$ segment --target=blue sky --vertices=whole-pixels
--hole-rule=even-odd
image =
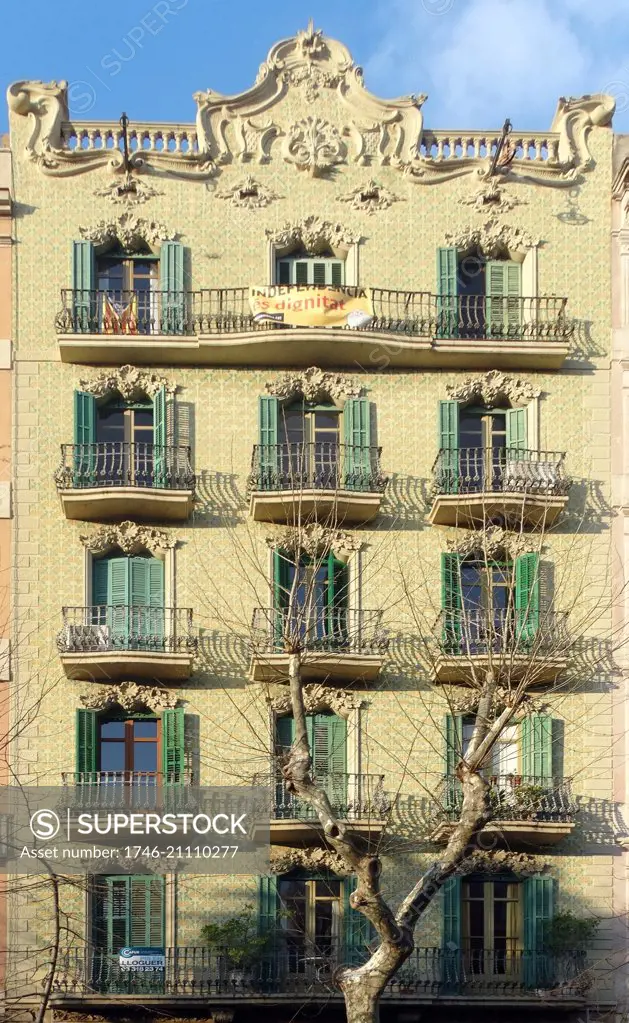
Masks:
[[[629,132],[629,0],[307,0],[273,0],[268,4],[246,0],[112,0],[105,5],[93,0],[26,0],[5,2],[3,13],[3,67],[4,86],[17,79],[66,79],[70,84],[71,111],[76,118],[117,119],[124,109],[132,120],[193,121],[193,92],[210,88],[223,93],[239,92],[251,84],[271,44],[305,26],[310,15],[326,34],[343,40],[364,70],[368,89],[389,98],[410,92],[429,93],[424,109],[426,126],[438,128],[498,128],[509,115],[515,130],[548,129],[559,96],[608,91],[617,99],[616,130]],[[6,131],[6,112],[0,125]]]

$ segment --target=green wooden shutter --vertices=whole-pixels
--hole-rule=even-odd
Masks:
[[[540,601],[539,560],[539,553],[529,553],[516,558],[515,573],[515,603],[517,628],[516,637],[519,645],[525,647],[529,646],[534,642],[539,626]]]
[[[76,773],[81,776],[80,781],[84,783],[95,781],[95,772],[97,771],[98,759],[97,714],[95,710],[83,709],[77,709],[76,714],[75,738],[76,744]]]
[[[130,614],[130,581],[129,558],[123,557],[107,559],[108,569],[108,622],[111,628],[113,644],[123,648],[129,648],[131,623]]]
[[[341,260],[331,260],[329,264],[330,268],[330,284],[333,286],[343,286],[345,278],[345,263]]]
[[[459,332],[458,289],[458,268],[457,251],[455,247],[437,248],[437,338],[456,338]]]
[[[294,565],[285,552],[275,547],[273,551],[273,609],[272,620],[274,641],[277,648],[281,650],[283,647],[284,627],[287,612],[290,599],[292,584],[291,576],[294,569]]]
[[[443,625],[442,640],[446,652],[455,653],[461,653],[462,623],[462,603],[460,569],[461,556],[453,553],[442,553],[441,557],[442,597]]]
[[[149,609],[146,613],[148,632],[151,643],[159,646],[163,643],[165,636],[164,580],[164,563],[157,558],[145,559],[147,567],[147,595],[146,603]],[[174,622],[169,622],[169,629],[170,637],[174,637]],[[171,610],[171,615],[175,613]]]
[[[291,716],[284,716],[276,719],[276,745],[278,749],[278,755],[289,750],[294,740],[294,718]]]
[[[270,942],[275,941],[278,936],[277,929],[278,899],[277,876],[260,876],[259,881],[258,922],[259,935],[268,937]]]
[[[343,418],[345,449],[345,457],[343,477],[345,489],[365,491],[370,486],[371,474],[370,404],[365,397],[346,400],[343,410]]]
[[[455,401],[439,401],[439,443],[440,455],[438,485],[442,493],[453,494],[458,492],[459,474],[459,403]]]
[[[321,781],[334,808],[342,815],[347,812],[347,724],[345,719],[333,714],[317,714],[308,718],[311,723],[311,749],[314,775]]]
[[[73,322],[74,331],[80,333],[98,332],[98,324],[96,316],[96,277],[95,252],[93,243],[89,241],[74,241],[72,254]]]
[[[167,485],[166,432],[166,387],[161,387],[157,392],[153,400],[153,482],[156,487],[164,487]]]
[[[94,485],[95,479],[96,455],[96,400],[94,395],[86,392],[74,391],[74,435],[73,484],[76,488]]]
[[[462,978],[461,973],[461,947],[462,933],[461,922],[462,882],[460,877],[454,876],[446,881],[441,890],[442,918],[443,985],[445,990],[452,992],[458,989]]]
[[[515,408],[507,410],[506,415],[506,446],[509,452],[526,450],[528,446],[527,439],[527,410],[524,408]]]
[[[130,946],[135,947],[139,946],[164,947],[164,877],[131,875],[129,879],[129,909],[130,915],[129,930]]]
[[[291,270],[290,261],[288,260],[277,260],[277,284],[286,286],[290,285]]]
[[[258,484],[261,489],[272,490],[277,488],[278,484],[279,453],[278,434],[279,400],[274,397],[260,396],[258,402],[259,426],[259,479]]]
[[[92,561],[92,606],[100,605],[101,606],[109,604],[109,559],[103,558]]]
[[[350,875],[344,879],[342,884],[343,894],[343,902],[342,909],[343,913],[344,965],[357,966],[364,962],[369,956],[368,943],[373,940],[374,934],[372,926],[365,916],[351,907],[349,899],[351,894],[356,888],[359,880],[356,876]]]
[[[327,561],[328,584],[327,589],[327,607],[321,610],[324,616],[323,624],[326,637],[339,647],[345,646],[350,639],[357,643],[359,639],[357,632],[356,623],[350,621],[348,611],[349,575],[347,565],[340,561],[330,550]],[[319,615],[319,607],[316,614]]]
[[[327,258],[318,258],[307,257],[298,259],[292,258],[281,259],[277,261],[277,283],[282,285],[343,286],[345,276],[345,264],[343,260]]]
[[[487,261],[485,270],[486,296],[486,329],[489,337],[512,337],[518,335],[521,318],[521,264],[506,260]]]
[[[554,912],[554,883],[552,878],[547,876],[534,876],[526,879],[523,884],[524,949],[523,958],[523,980],[526,987],[535,987],[544,986],[548,981],[553,982],[550,962],[544,950],[547,928]]]
[[[161,735],[162,751],[162,770],[166,784],[176,784],[184,781],[185,755],[185,721],[183,708],[164,709],[161,716],[162,731]]]
[[[553,769],[553,720],[550,715],[542,714],[534,714],[523,719],[521,725],[522,771],[525,784],[546,785],[552,783]]]
[[[446,714],[444,721],[444,733],[445,747],[444,751],[445,779],[445,803],[448,810],[454,812],[459,811],[461,806],[461,787],[456,775],[456,768],[462,758],[463,744],[463,714]]]
[[[185,314],[184,269],[184,258],[183,245],[179,242],[169,240],[162,243],[160,254],[160,283],[162,295],[162,305],[160,321],[158,332],[166,334],[180,334],[184,332]]]

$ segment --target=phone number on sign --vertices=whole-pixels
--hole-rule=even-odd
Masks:
[[[163,857],[169,859],[193,859],[234,858],[239,851],[239,846],[168,846],[163,851],[156,847],[142,846],[126,846],[122,854],[127,858],[158,858]]]

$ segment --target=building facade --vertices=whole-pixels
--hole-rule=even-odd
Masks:
[[[486,769],[496,821],[483,838],[500,870],[483,858],[435,899],[417,933],[417,950],[382,999],[385,1020],[464,1018],[573,1018],[611,1011],[619,995],[612,969],[619,793],[614,778],[614,615],[611,595],[610,206],[613,101],[603,95],[560,102],[550,132],[460,135],[424,128],[421,96],[386,101],[369,94],[346,48],[311,27],[272,48],[251,89],[235,97],[199,92],[194,125],[71,123],[63,85],[20,81],[8,89],[16,203],[26,214],[16,220],[14,423],[15,607],[12,769],[21,784],[58,786],[97,807],[111,791],[181,792],[191,785],[271,784],[271,870],[264,875],[178,876],[134,870],[61,885],[63,923],[49,1005],[55,1019],[114,1018],[134,1009],[135,1018],[252,1019],[262,1008],[279,1022],[317,1011],[343,1019],[333,968],[365,957],[370,937],[349,902],[353,879],[339,870],[308,810],[285,789],[276,765],[294,736],[282,635],[297,600],[315,768],[339,813],[382,852],[385,890],[395,906],[444,847],[461,804],[454,771],[473,723],[477,674],[495,670],[499,684],[535,691],[496,747]],[[34,1005],[50,967],[51,899],[17,882],[10,892],[8,999]],[[151,976],[120,971],[121,947],[165,948],[165,967]],[[235,924],[244,958],[208,940],[207,925]],[[24,716],[23,692],[38,712]]]

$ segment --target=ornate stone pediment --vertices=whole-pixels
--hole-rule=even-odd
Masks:
[[[140,525],[128,520],[118,524],[107,525],[101,527],[93,533],[80,535],[79,539],[85,548],[95,555],[102,555],[115,548],[119,548],[125,555],[132,556],[144,550],[153,553],[161,552],[172,549],[177,545],[177,539],[159,528],[146,525]]]
[[[531,534],[515,533],[498,526],[490,526],[485,529],[468,532],[456,538],[446,540],[447,549],[464,557],[477,555],[488,560],[506,557],[514,558],[526,553],[539,553],[540,548],[535,536]]]
[[[273,549],[279,548],[295,555],[307,555],[313,557],[319,556],[331,551],[342,560],[363,547],[363,540],[360,534],[327,528],[319,523],[311,523],[301,527],[282,527],[275,533],[266,537],[266,544]]]
[[[123,204],[127,206],[140,206],[152,198],[161,194],[147,181],[126,173],[123,179],[116,177],[107,185],[93,191],[94,196],[108,198],[113,204]]]
[[[334,250],[356,244],[361,241],[361,234],[348,228],[337,222],[326,221],[316,216],[309,216],[297,222],[286,222],[281,228],[267,229],[265,233],[268,240],[278,249],[289,249],[297,245],[302,245],[308,252],[315,252],[328,247]]]
[[[467,403],[478,402],[487,406],[493,406],[505,401],[510,402],[514,407],[526,405],[540,396],[541,392],[539,388],[534,387],[529,381],[515,377],[511,377],[498,370],[492,370],[483,375],[465,378],[460,384],[446,386],[446,393],[449,399]]]
[[[250,174],[229,188],[215,193],[216,198],[227,200],[233,207],[251,210],[263,208],[281,197],[269,187],[262,184]]]
[[[348,204],[353,209],[371,216],[392,206],[395,202],[406,201],[372,178],[365,183],[355,188],[343,195],[337,196],[337,201]]]
[[[154,686],[144,685],[129,681],[101,688],[93,687],[89,693],[80,697],[83,706],[90,709],[99,710],[105,710],[116,705],[129,712],[148,710],[158,713],[166,709],[176,708],[178,701],[177,693]]]
[[[508,252],[521,252],[539,245],[541,241],[541,237],[534,237],[522,228],[506,224],[500,224],[494,219],[489,219],[484,224],[477,226],[471,225],[457,232],[447,233],[445,237],[446,243],[462,251],[467,251],[478,247],[486,257],[493,258],[503,255]]]
[[[354,711],[360,709],[364,702],[362,697],[348,690],[340,690],[317,683],[304,686],[303,694],[306,713],[311,714],[328,710],[346,719]],[[280,716],[291,712],[292,708],[290,692],[283,686],[279,693],[273,696],[267,696],[267,702],[276,715]]]
[[[170,395],[175,392],[176,386],[171,384],[167,379],[149,371],[128,364],[119,368],[104,372],[92,378],[84,378],[79,381],[79,385],[82,390],[101,398],[113,393],[118,393],[126,400],[136,400],[144,396],[153,398],[163,386]]]
[[[82,237],[98,246],[105,246],[117,241],[125,248],[129,250],[134,250],[146,243],[151,246],[158,247],[162,241],[173,240],[176,236],[172,230],[162,223],[156,221],[143,218],[132,212],[125,212],[113,220],[103,220],[92,226],[78,228]]]
[[[265,385],[265,389],[267,393],[285,400],[290,400],[302,397],[307,401],[317,402],[334,401],[344,401],[350,398],[356,398],[360,396],[362,388],[358,386],[348,377],[338,373],[326,372],[317,367],[310,367],[303,371],[288,372],[278,379]]]
[[[342,858],[333,852],[322,848],[302,849],[290,849],[271,847],[271,856],[270,869],[273,874],[282,874],[298,868],[314,871],[329,870],[340,876],[348,876],[353,872]]]

